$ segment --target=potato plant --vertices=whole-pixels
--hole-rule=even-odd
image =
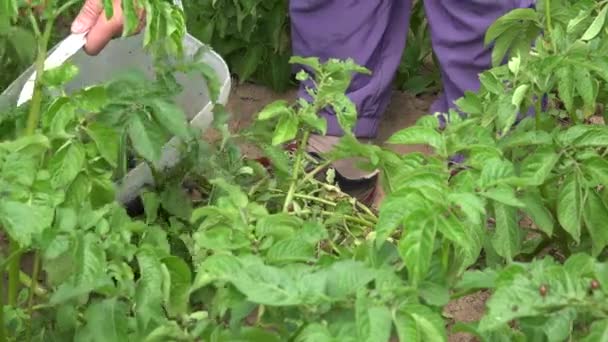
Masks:
[[[362,144],[349,132],[321,161],[303,152],[311,133],[324,134],[327,123],[316,113],[331,105],[345,131],[351,132],[357,112],[345,93],[354,73],[370,72],[351,61],[291,57],[291,63],[309,66],[312,74],[298,73],[297,81],[312,79],[311,101],[274,102],[261,111],[253,125],[235,134],[228,131],[228,112],[216,104],[208,141],[189,125],[174,99],[181,89],[174,75],[197,71],[208,80],[210,93],[218,93],[214,73],[196,58],[184,58],[181,49],[185,21],[180,10],[162,0],[138,1],[148,9],[145,46],[157,59],[156,77],[151,81],[136,72],[67,94],[63,88],[79,71],[70,63],[38,74],[33,100],[0,115],[0,231],[9,243],[1,245],[0,341],[443,341],[449,336],[443,309],[451,299],[479,291],[491,291],[486,313],[479,322],[455,325],[452,330],[469,332],[483,341],[604,341],[608,332],[608,264],[606,260],[608,209],[608,129],[601,120],[606,89],[606,2],[558,0],[539,2],[536,9],[515,10],[497,21],[488,32],[488,42],[494,42],[496,67],[480,75],[483,85],[477,93],[467,93],[449,115],[429,115],[391,137],[388,144],[428,144],[434,153],[400,155],[385,147]],[[386,197],[377,213],[340,191],[330,161],[345,157],[363,157],[361,167],[380,169]],[[156,181],[139,194],[140,209],[115,201],[116,185],[128,170],[130,158],[149,163]],[[38,48],[37,70],[41,71],[54,19],[77,1],[57,4],[49,1],[42,17],[30,19]],[[173,169],[157,168],[161,148],[170,136],[179,136],[184,159]],[[29,15],[28,5],[12,0],[0,0],[0,27],[14,27],[21,8]],[[243,146],[257,148],[266,158],[255,160],[243,154]],[[127,34],[137,25],[134,11],[126,5]],[[283,148],[295,141],[295,150]]]

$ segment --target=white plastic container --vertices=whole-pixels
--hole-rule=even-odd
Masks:
[[[50,51],[49,56],[54,57],[55,61],[49,64],[60,64],[67,60],[77,66],[81,72],[67,87],[68,91],[85,87],[109,81],[126,70],[138,69],[152,77],[152,58],[143,51],[143,33],[132,37],[114,40],[97,56],[92,57],[83,52],[81,48],[84,37],[72,36],[61,42]],[[212,114],[213,104],[204,78],[192,75],[183,75],[177,74],[177,78],[184,90],[176,99],[177,103],[184,111],[192,126],[202,130],[209,126],[212,120]],[[130,171],[118,185],[117,199],[123,203],[127,203],[137,197],[142,187],[153,182],[152,174],[146,164],[140,164]],[[31,97],[31,81],[34,70],[33,65],[16,79],[0,96],[0,111],[8,105],[14,105],[25,100],[29,99],[27,92]],[[217,102],[223,104],[227,102],[231,84],[229,70],[224,60],[216,53],[210,50],[202,56],[202,60],[215,70],[220,83],[220,94]],[[179,154],[175,144],[178,141],[174,138],[165,145],[160,164],[161,167],[170,167],[179,161]],[[193,57],[203,45],[200,41],[190,35],[186,35],[184,42],[184,51],[187,56]]]

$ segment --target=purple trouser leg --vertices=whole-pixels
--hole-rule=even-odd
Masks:
[[[443,92],[431,107],[431,113],[439,112],[444,113],[450,108],[454,108],[454,101],[463,96],[465,91],[477,91],[480,85],[478,75],[491,67],[491,50],[484,45],[485,34],[490,25],[497,19],[511,10],[521,7],[529,7],[534,0],[424,0],[425,11],[429,21],[433,50],[439,62],[443,85]]]
[[[373,138],[376,134],[380,119],[389,102],[393,78],[400,62],[406,39],[411,4],[411,0],[290,0],[290,13],[292,24],[292,34],[293,54],[306,57],[315,56],[322,58],[352,58],[372,71],[372,76],[356,75],[347,95],[356,103],[359,113],[355,134],[361,138]],[[478,74],[490,67],[490,51],[484,45],[484,36],[487,29],[496,18],[517,7],[528,7],[533,0],[425,0],[425,8],[431,29],[433,47],[439,61],[445,90],[433,106],[432,111],[445,112],[467,90],[476,91],[479,86]],[[330,111],[322,114],[328,118],[328,135],[341,135],[342,131]],[[305,92],[301,89],[300,95],[305,97]]]
[[[375,136],[382,114],[385,110],[390,99],[393,78],[400,62],[406,39],[411,5],[411,0],[290,0],[290,14],[292,26],[292,39],[293,55],[308,57],[315,56],[323,60],[330,58],[346,59],[351,58],[357,63],[366,67],[372,71],[372,76],[362,75],[355,75],[347,95],[356,104],[359,115],[354,132],[359,138],[370,138]],[[328,111],[323,113],[328,121],[328,135],[340,136],[342,131],[334,115]],[[307,96],[301,87],[300,96]]]

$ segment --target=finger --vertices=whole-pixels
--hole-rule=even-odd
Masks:
[[[123,28],[123,15],[120,1],[114,1],[114,10],[113,17],[108,20],[104,14],[99,15],[97,21],[90,30],[87,36],[87,41],[84,49],[87,54],[92,55],[96,55],[114,38],[121,35]]]
[[[87,0],[76,18],[73,23],[71,29],[73,33],[82,33],[87,31],[91,29],[95,24],[100,16],[103,10],[102,0]]]
[[[122,13],[118,13],[114,10],[114,16],[109,20],[103,15],[99,16],[96,24],[91,29],[87,35],[87,42],[84,47],[86,53],[93,56],[98,54],[113,38],[120,36],[123,26],[122,17]]]

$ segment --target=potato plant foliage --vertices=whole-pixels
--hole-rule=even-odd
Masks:
[[[448,117],[432,114],[389,138],[388,144],[428,144],[435,152],[401,155],[388,148],[360,143],[348,132],[322,162],[303,152],[311,133],[325,133],[327,123],[316,113],[331,105],[345,131],[350,132],[356,120],[356,108],[345,94],[353,74],[370,72],[350,61],[292,57],[291,63],[309,66],[312,74],[298,73],[298,81],[312,80],[311,101],[275,102],[262,109],[252,127],[231,134],[225,109],[216,104],[209,136],[216,139],[199,139],[201,132],[191,128],[174,98],[181,90],[176,73],[199,73],[208,80],[210,94],[217,96],[217,80],[212,70],[196,58],[185,58],[180,48],[186,25],[180,9],[162,0],[137,1],[148,10],[145,46],[156,58],[156,73],[153,81],[134,71],[100,84],[68,93],[62,90],[80,70],[69,64],[40,73],[31,102],[2,111],[0,118],[0,232],[10,242],[1,244],[0,341],[447,341],[449,320],[442,311],[449,300],[482,290],[492,293],[480,322],[454,324],[451,330],[472,333],[482,341],[606,341],[608,334],[608,229],[608,128],[601,122],[608,83],[607,3],[587,0],[539,1],[535,9],[518,9],[499,19],[488,31],[487,41],[494,44],[496,67],[482,74],[480,91],[467,93]],[[335,173],[327,169],[332,159],[362,157],[361,167],[380,169],[386,197],[377,213],[346,195],[335,184]],[[35,18],[24,2],[0,0],[0,34],[15,27],[22,9],[31,20],[38,53],[36,68],[41,71],[54,19],[78,1],[48,3],[43,16]],[[116,186],[129,169],[131,159],[149,164],[156,180],[140,194],[142,214],[128,212],[116,199]],[[157,167],[163,145],[172,136],[179,137],[183,160],[170,170]],[[125,2],[126,34],[138,23],[134,8]],[[242,154],[243,146],[257,149],[266,157],[255,161]],[[283,145],[296,141],[296,149],[288,152]],[[22,266],[22,260],[31,260],[31,267]]]
[[[193,35],[216,50],[225,58],[231,69],[241,82],[252,80],[270,87],[276,91],[285,91],[292,84],[290,60],[291,50],[290,26],[287,0],[203,0],[186,2],[188,27]],[[395,82],[399,89],[415,94],[425,91],[437,90],[439,83],[439,69],[435,68],[431,56],[430,35],[421,0],[414,0],[410,28],[407,39],[408,44],[404,52]]]

